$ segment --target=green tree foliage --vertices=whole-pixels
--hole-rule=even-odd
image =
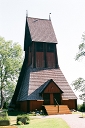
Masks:
[[[85,80],[83,78],[79,78],[75,80],[75,82],[74,80],[72,84],[74,88],[74,90],[75,90],[80,92],[80,96],[79,94],[80,99],[84,101],[85,99]]]
[[[80,44],[78,48],[79,48],[79,50],[77,54],[76,53],[76,57],[75,60],[79,60],[81,58],[85,56],[85,31],[82,36],[82,43]]]
[[[84,79],[80,77],[81,78],[76,79],[78,80],[73,81],[72,86],[73,86],[75,90],[80,92],[80,96],[79,94],[80,100],[81,98],[84,102],[85,100],[85,80]],[[77,54],[76,55],[75,60],[79,60],[81,58],[85,56],[85,31],[82,36],[82,42],[79,46],[79,48],[78,46],[79,50]]]
[[[13,94],[13,92],[15,88],[16,82],[18,78],[18,77],[21,67],[23,59],[22,54],[23,54],[21,46],[17,43],[13,43],[12,41],[5,41],[5,39],[1,37],[0,38],[0,84],[1,100],[1,108],[3,108],[4,100],[5,102],[10,100],[10,99]]]

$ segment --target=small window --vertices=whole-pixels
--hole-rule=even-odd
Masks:
[[[54,44],[47,44],[47,52],[53,52],[54,50]]]
[[[43,52],[43,43],[36,43],[36,51],[39,52]]]

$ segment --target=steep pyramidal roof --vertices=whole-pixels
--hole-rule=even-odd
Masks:
[[[45,46],[45,43],[57,43],[57,40],[53,29],[52,24],[50,20],[46,20],[35,18],[33,18],[27,17],[26,20],[25,34],[24,49],[26,54],[22,68],[20,76],[16,87],[14,95],[12,101],[15,105],[16,101],[37,100],[43,100],[43,97],[41,97],[40,92],[42,92],[43,89],[46,85],[47,87],[48,82],[52,79],[55,84],[59,87],[62,92],[62,98],[63,100],[68,99],[77,99],[76,95],[74,93],[68,83],[61,70],[58,66],[54,68],[55,67],[49,68],[48,67],[37,69],[39,68],[33,68],[31,64],[28,67],[28,50],[30,46],[32,43],[37,44],[37,42],[45,42],[43,43]],[[32,49],[35,50],[35,49],[36,48]],[[33,52],[32,55],[34,55]],[[54,56],[56,57],[58,55]],[[51,59],[50,61],[52,62]],[[56,54],[58,53],[54,53]],[[31,59],[33,59],[32,57]],[[55,46],[56,48],[56,45]]]
[[[58,43],[57,42],[57,41],[53,28],[52,24],[50,20],[43,19],[35,18],[28,17],[27,20],[27,22],[28,24],[31,37],[32,42],[33,41],[40,42]]]
[[[42,98],[39,94],[43,87],[42,85],[45,84],[46,80],[48,82],[51,78],[54,81],[63,92],[62,95],[62,99],[77,99],[76,95],[74,93],[69,85],[60,69],[46,69],[38,71],[36,69],[28,68],[27,72],[26,72],[24,80],[23,78],[22,88],[20,90],[18,97],[17,101],[18,99],[18,101],[31,100],[42,100]]]

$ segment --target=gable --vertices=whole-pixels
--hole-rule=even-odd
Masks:
[[[56,84],[52,81],[51,81],[45,89],[43,93],[62,93],[62,92]]]
[[[46,82],[48,83],[42,88],[41,93],[62,93],[63,92],[52,79]]]

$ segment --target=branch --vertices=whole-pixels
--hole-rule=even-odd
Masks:
[[[75,58],[75,60],[79,60],[79,58],[85,56],[85,52],[83,51],[79,53],[78,53]]]

